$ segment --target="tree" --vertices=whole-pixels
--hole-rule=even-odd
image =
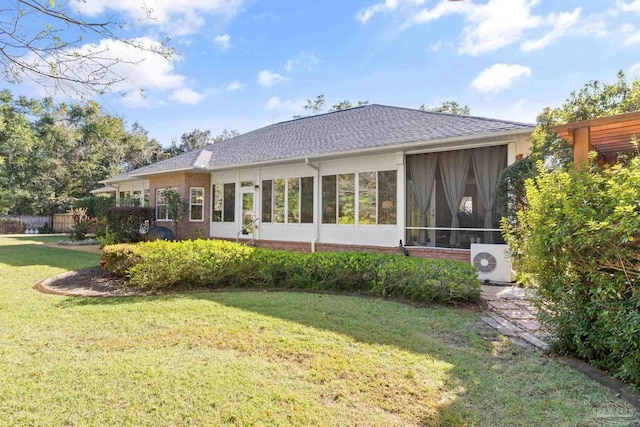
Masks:
[[[201,131],[200,129],[195,129],[191,132],[185,133],[182,134],[180,147],[182,152],[186,152],[202,148],[212,142],[210,130]]]
[[[307,111],[311,113],[310,115],[316,115],[322,113],[326,102],[325,95],[321,94],[314,99],[307,99],[305,105],[302,107]],[[352,103],[348,100],[343,100],[331,106],[328,112],[334,112],[349,109],[354,107]],[[357,107],[369,104],[369,100],[359,101],[356,104]],[[305,115],[296,115],[292,117],[295,119],[305,117]]]
[[[471,111],[469,105],[462,106],[461,107],[457,101],[445,101],[438,107],[430,108],[423,104],[419,107],[420,110],[432,112],[442,113],[446,113],[458,115],[470,115]]]
[[[211,142],[214,143],[220,142],[240,135],[240,133],[238,130],[234,129],[231,130],[223,129],[222,133],[212,138],[211,137]]]
[[[117,64],[124,62],[133,63],[137,61],[126,61],[109,53],[110,45],[105,41],[111,41],[131,49],[170,58],[175,52],[164,43],[151,43],[145,38],[127,39],[118,34],[127,26],[110,18],[102,21],[89,21],[70,10],[66,1],[58,3],[53,0],[12,0],[0,7],[0,69],[6,82],[19,83],[27,78],[41,85],[55,88],[65,92],[87,91],[91,93],[101,93],[108,90],[124,79],[115,69]],[[85,36],[102,40],[99,44],[90,44],[85,42]],[[148,18],[151,11],[147,10]]]

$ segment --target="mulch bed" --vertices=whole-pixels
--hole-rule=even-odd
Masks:
[[[46,279],[37,283],[34,288],[44,293],[72,296],[88,296],[99,297],[122,296],[145,295],[152,294],[149,292],[143,292],[126,286],[126,279],[118,277],[104,271],[99,267],[94,267],[65,273]]]

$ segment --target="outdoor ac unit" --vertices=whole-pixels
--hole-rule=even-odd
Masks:
[[[471,244],[471,261],[478,271],[478,278],[482,281],[488,280],[492,282],[512,282],[512,266],[510,258],[508,245],[502,244]]]

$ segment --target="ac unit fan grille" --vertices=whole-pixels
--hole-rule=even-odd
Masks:
[[[477,253],[473,259],[473,263],[477,270],[482,273],[489,273],[495,270],[497,265],[497,262],[495,257],[489,253],[485,252]]]

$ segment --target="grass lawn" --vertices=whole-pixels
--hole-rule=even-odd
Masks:
[[[191,426],[198,425],[312,425],[555,426],[602,426],[604,417],[632,420],[630,408],[596,383],[536,352],[524,350],[497,336],[481,322],[479,312],[441,307],[417,308],[393,302],[352,297],[296,293],[243,292],[119,298],[71,298],[40,294],[31,288],[36,281],[69,270],[98,265],[99,256],[35,244],[48,238],[34,236],[0,239],[0,425],[74,426],[79,425]]]

